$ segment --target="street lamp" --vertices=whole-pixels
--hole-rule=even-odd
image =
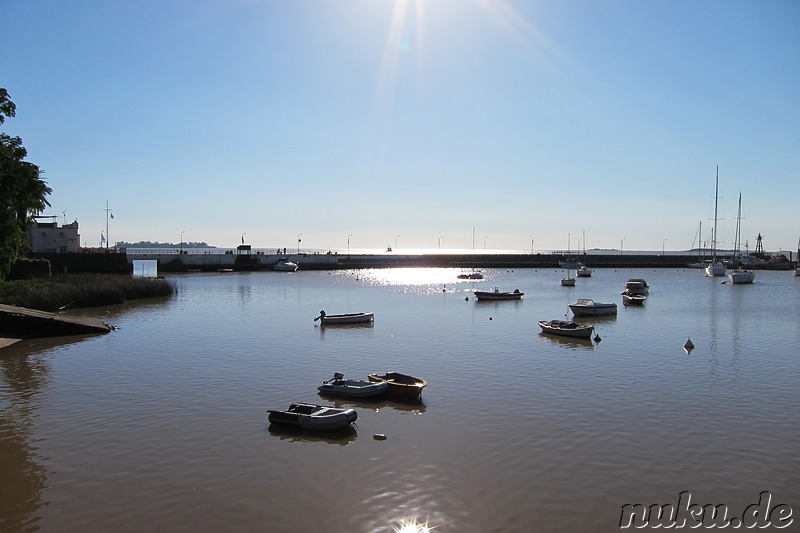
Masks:
[[[623,243],[625,239],[626,238],[622,238],[620,244],[620,255],[624,254],[623,253]]]
[[[486,240],[488,236],[484,236],[484,245],[483,247],[485,251],[486,248]]]
[[[183,234],[185,233],[185,229],[184,231],[181,231],[180,247],[180,251],[182,254],[183,250]]]
[[[396,235],[395,244],[395,250],[398,246],[398,239],[400,235],[398,235],[400,234]]]
[[[347,238],[347,248],[348,256],[350,253],[350,238],[352,235],[351,233]]]
[[[441,246],[441,238],[443,238],[443,236],[439,236],[437,240],[438,247],[440,250]]]
[[[298,241],[297,239],[298,244],[297,249],[297,253],[299,254],[301,239],[302,233],[299,233],[298,236]]]
[[[534,252],[534,248],[535,238],[534,236],[531,240],[531,251],[532,255]]]
[[[669,238],[665,238],[662,242],[662,256],[665,255],[665,243],[668,239]]]

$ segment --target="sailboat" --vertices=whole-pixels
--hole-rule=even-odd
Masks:
[[[468,274],[459,274],[457,277],[460,279],[483,279],[484,277],[482,273],[475,270],[474,262],[475,256],[475,227],[473,227],[473,231],[472,246],[473,249],[472,254],[472,272]]]
[[[717,235],[718,203],[718,165],[716,170],[715,193],[714,225],[711,244],[712,244],[712,255],[711,262],[706,266],[705,271],[706,276],[715,277],[724,276],[726,273],[726,269],[723,263],[717,259],[716,253]]]
[[[592,269],[586,266],[586,251],[585,244],[586,240],[585,237],[585,229],[583,232],[583,262],[581,266],[576,270],[576,275],[579,277],[591,277],[592,273]]]
[[[755,272],[752,270],[746,270],[741,267],[741,253],[740,249],[741,243],[741,191],[739,197],[736,226],[736,231],[734,247],[734,264],[737,268],[729,273],[729,279],[732,284],[741,284],[752,283],[755,278]]]
[[[571,241],[571,234],[568,234],[568,245],[567,254],[568,260],[560,262],[560,266],[561,266],[567,269],[567,277],[561,279],[561,286],[568,286],[570,287],[575,286],[576,279],[569,276],[569,269],[576,269],[581,266],[579,262],[569,257],[570,253]]]

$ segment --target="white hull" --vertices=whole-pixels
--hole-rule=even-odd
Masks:
[[[592,269],[589,268],[584,266],[584,267],[577,269],[576,273],[578,277],[591,277],[592,273]]]
[[[753,271],[742,270],[738,271],[732,271],[729,276],[730,283],[735,284],[740,284],[753,283],[755,278],[755,274]]]
[[[588,316],[609,315],[613,315],[617,313],[617,305],[614,303],[601,303],[590,300],[578,300],[577,304],[570,304],[569,307],[575,316]]]
[[[280,263],[276,263],[273,268],[274,271],[295,272],[298,268],[298,264],[291,262],[284,262]]]
[[[706,266],[705,270],[706,276],[713,277],[720,277],[726,275],[726,268],[722,263],[718,262],[714,262]]]

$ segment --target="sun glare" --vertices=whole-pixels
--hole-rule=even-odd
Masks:
[[[427,522],[423,523],[419,523],[415,520],[407,520],[403,519],[397,526],[393,526],[394,533],[428,533],[436,527],[431,527]]]

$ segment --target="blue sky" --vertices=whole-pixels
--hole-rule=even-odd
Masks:
[[[796,249],[800,233],[800,1],[480,0],[197,0],[11,1],[5,2],[0,81],[17,105],[17,117],[8,119],[0,130],[20,137],[53,191],[48,214],[79,221],[84,245],[96,246],[106,225],[106,201],[112,210],[110,241],[205,241],[217,246],[236,246],[243,235],[255,248],[295,247],[302,232],[302,247],[329,249],[358,248],[471,248],[474,226],[477,247],[545,250],[579,246],[633,250],[688,250],[702,221],[705,239],[713,222],[715,167],[720,166],[719,240],[732,247],[739,191],[743,198],[743,236],[752,248],[760,231],[767,249]]]

